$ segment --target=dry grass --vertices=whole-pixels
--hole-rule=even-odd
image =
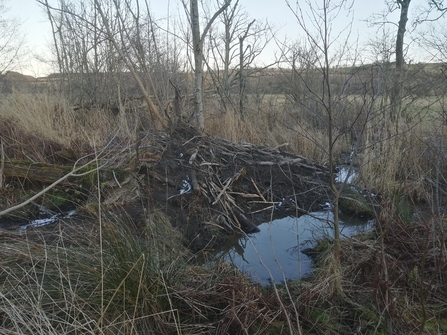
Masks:
[[[280,94],[279,97],[271,96],[263,98],[274,100],[264,104],[258,108],[251,108],[246,111],[246,115],[243,119],[233,110],[225,112],[208,114],[206,118],[205,131],[210,134],[222,137],[235,142],[246,142],[261,145],[265,145],[272,148],[279,147],[283,150],[299,155],[303,156],[315,162],[323,164],[327,163],[328,157],[326,147],[328,142],[326,129],[316,129],[304,119],[298,118],[296,113],[290,113],[285,110],[283,98]],[[342,140],[337,142],[336,149],[336,153],[349,152],[349,144],[345,141],[346,137],[341,137]]]
[[[278,304],[273,295],[263,295],[260,288],[236,270],[222,263],[212,268],[199,267],[189,263],[189,253],[182,249],[178,234],[161,214],[149,217],[146,226],[137,230],[133,228],[131,221],[121,222],[111,215],[103,218],[102,235],[89,225],[75,226],[65,224],[52,231],[27,231],[25,236],[7,232],[0,235],[2,245],[0,267],[0,277],[3,283],[0,289],[0,331],[5,334],[216,334],[288,334],[284,329],[285,317],[277,310]],[[91,222],[98,227],[100,222]]]
[[[437,232],[442,225],[430,226],[429,222],[414,223],[410,226],[399,221],[389,222],[385,238],[386,256],[381,258],[379,241],[371,233],[345,240],[342,247],[342,295],[333,291],[334,273],[330,271],[333,260],[330,241],[321,256],[322,265],[311,280],[261,288],[227,264],[221,263],[209,268],[190,264],[190,254],[180,247],[179,235],[161,213],[151,213],[143,227],[134,228],[131,219],[124,221],[112,215],[102,216],[102,236],[98,232],[99,218],[83,225],[68,223],[56,227],[52,230],[29,230],[24,234],[1,232],[0,239],[2,245],[0,267],[0,331],[5,334],[244,334],[341,334],[356,333],[362,334],[385,333],[387,313],[391,316],[394,334],[439,334],[447,330],[446,323],[445,259],[439,251],[446,239],[431,240],[433,229]],[[387,267],[388,279],[383,278],[383,266]],[[391,300],[384,298],[388,289]],[[382,215],[391,215],[392,211]]]
[[[311,280],[297,283],[288,283],[288,289],[298,308],[302,327],[306,331],[317,334],[386,334],[390,326],[395,334],[443,334],[447,329],[447,293],[445,289],[445,267],[446,255],[439,251],[444,249],[447,239],[444,233],[446,223],[425,221],[414,222],[410,225],[394,216],[394,210],[388,210],[387,204],[383,204],[385,209],[382,215],[384,228],[382,239],[377,230],[343,240],[341,257],[342,271],[339,275],[342,280],[342,293],[334,292],[333,285],[337,274],[331,268],[334,261],[331,242],[326,240],[320,242],[320,252],[317,262],[318,266]],[[439,237],[433,241],[433,233]]]
[[[42,94],[13,93],[0,100],[0,119],[5,120],[10,120],[25,134],[58,143],[65,148],[86,146],[91,147],[101,148],[114,138],[127,138],[134,139],[139,120],[137,116],[130,113],[122,113],[115,117],[110,112],[100,109],[88,110],[76,110],[63,98],[54,95]]]
[[[444,171],[447,171],[447,162],[445,154],[442,149],[447,138],[447,127],[440,125],[437,129],[432,121],[431,123],[419,123],[411,127],[403,125],[400,130],[400,134],[391,138],[386,139],[369,146],[359,155],[360,171],[359,179],[363,186],[380,193],[386,197],[393,197],[397,194],[405,194],[416,202],[433,202],[433,192],[437,193],[436,188],[443,183]]]
[[[385,332],[386,316],[393,318],[395,332],[403,334],[417,333],[436,334],[445,330],[447,297],[443,284],[445,280],[445,237],[441,238],[445,229],[441,218],[431,225],[426,222],[410,225],[397,220],[394,201],[389,200],[381,214],[384,222],[391,224],[384,239],[387,244],[386,264],[389,278],[384,278],[380,246],[374,236],[365,240],[353,239],[344,244],[342,256],[343,273],[334,273],[332,253],[328,253],[321,271],[309,282],[292,283],[274,288],[260,288],[238,272],[224,264],[209,269],[189,264],[189,254],[180,248],[181,242],[165,218],[156,215],[148,216],[144,229],[137,232],[128,222],[121,222],[113,217],[99,219],[86,227],[63,227],[49,238],[39,230],[29,236],[1,232],[0,292],[0,331],[6,334],[114,334],[181,334],[287,334],[304,332],[317,334],[346,333],[372,334]],[[139,119],[131,114],[122,114],[117,118],[102,110],[75,111],[62,99],[46,95],[13,94],[2,100],[0,108],[0,118],[4,121],[1,137],[14,152],[33,156],[33,160],[46,159],[49,145],[56,150],[67,148],[80,152],[105,146],[111,140],[133,142]],[[436,189],[441,193],[446,162],[444,153],[446,129],[442,126],[435,129],[432,124],[420,123],[410,127],[403,123],[398,137],[374,142],[359,154],[360,180],[366,188],[377,190],[390,199],[397,194],[406,194],[414,200],[433,201]],[[206,129],[208,133],[236,141],[245,141],[275,147],[289,142],[284,149],[297,153],[321,163],[326,163],[327,134],[325,129],[316,128],[297,113],[285,113],[280,102],[266,96],[260,107],[249,109],[243,121],[232,112],[207,116]],[[350,151],[350,139],[348,135],[337,143],[336,153]],[[333,285],[340,277],[344,295],[335,294]],[[97,233],[99,227],[104,228],[103,235]],[[435,288],[436,296],[430,293],[430,288]]]
[[[163,248],[171,243],[166,237],[176,235],[161,231],[170,227],[160,225],[158,232],[164,237],[151,236],[146,240],[137,237],[130,227],[107,220],[103,230],[103,236],[99,236],[88,227],[60,227],[59,234],[55,230],[49,234],[29,231],[26,238],[13,236],[2,238],[8,253],[17,253],[21,255],[21,260],[15,263],[1,261],[1,276],[4,283],[1,289],[0,310],[3,317],[2,324],[3,330],[20,334],[34,333],[47,334],[124,333],[129,334],[141,332],[143,328],[151,329],[147,334],[163,332],[163,324],[170,325],[170,318],[174,312],[167,305],[165,287],[182,267],[174,265],[181,250],[170,247],[171,252],[163,255],[173,257],[170,261],[164,258],[156,257],[154,253],[163,252]],[[74,229],[83,229],[84,240],[77,234],[73,234]],[[103,250],[97,239],[103,239]]]

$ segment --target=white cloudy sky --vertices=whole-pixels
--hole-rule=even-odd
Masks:
[[[30,51],[29,55],[37,54],[44,57],[48,52],[48,45],[51,39],[49,22],[48,24],[44,13],[35,0],[5,0],[6,6],[10,9],[7,14],[16,18],[23,22],[22,29],[26,36],[27,44]],[[282,39],[285,35],[291,39],[296,39],[300,37],[300,30],[297,26],[295,17],[287,6],[286,0],[240,0],[240,5],[248,12],[250,16],[256,19],[263,19],[267,18],[269,22],[279,28],[279,35]],[[385,0],[355,0],[353,8],[354,12],[354,18],[352,32],[352,37],[359,37],[359,40],[363,43],[377,35],[376,28],[368,28],[366,21],[374,13],[380,13],[386,10]],[[154,11],[156,16],[165,16],[169,6],[171,15],[183,9],[179,7],[180,0],[151,0],[151,7]],[[35,61],[32,62],[28,61],[18,70],[25,73],[37,76],[48,74],[49,69]],[[419,6],[427,2],[427,0],[413,0],[411,4],[410,16],[414,18],[414,14]],[[350,21],[345,15],[341,15],[339,24],[343,25]],[[391,18],[397,23],[398,18],[397,11]],[[320,4],[322,0],[311,0]],[[296,0],[289,0],[293,6]]]

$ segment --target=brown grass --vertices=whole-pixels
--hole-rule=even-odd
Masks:
[[[139,119],[131,114],[120,114],[117,118],[109,112],[101,109],[88,110],[76,110],[63,98],[54,95],[42,94],[13,93],[0,100],[0,119],[5,120],[10,120],[25,134],[58,143],[67,149],[73,146],[85,146],[101,148],[113,138],[134,138]]]
[[[444,149],[447,132],[445,126],[434,127],[435,123],[420,122],[411,126],[403,122],[396,137],[371,141],[359,155],[360,181],[367,188],[379,191],[385,199],[380,217],[385,248],[379,244],[378,236],[358,237],[345,241],[341,259],[342,273],[334,273],[332,253],[328,252],[323,266],[311,280],[270,288],[260,288],[237,271],[222,263],[210,269],[189,264],[187,251],[177,249],[181,244],[164,219],[148,217],[143,236],[130,229],[122,229],[129,224],[108,219],[104,222],[105,234],[98,237],[96,228],[103,222],[94,222],[83,235],[76,226],[78,241],[68,240],[62,229],[50,244],[38,231],[31,240],[17,234],[0,233],[2,243],[0,269],[0,326],[11,333],[76,334],[113,333],[228,334],[254,334],[329,333],[385,333],[386,317],[391,317],[396,334],[435,334],[446,330],[445,253],[445,223],[441,217],[432,215],[429,221],[406,223],[397,214],[394,196],[405,194],[413,200],[433,202],[437,191],[441,193],[445,166]],[[13,94],[1,101],[2,137],[8,149],[37,160],[48,158],[48,149],[94,150],[114,141],[133,142],[139,119],[130,113],[114,117],[104,110],[74,111],[64,99],[46,95]],[[325,129],[316,129],[298,113],[285,113],[282,102],[268,96],[255,108],[250,108],[242,121],[233,111],[209,113],[206,122],[206,132],[235,141],[245,141],[274,147],[287,143],[283,148],[322,163],[326,162],[327,135]],[[347,136],[339,140],[336,153],[349,152],[351,139]],[[334,277],[342,278],[343,295],[334,294]],[[98,238],[103,238],[105,249],[99,247]],[[105,251],[103,260],[98,256]],[[393,132],[395,127],[383,131]],[[102,266],[107,277],[100,272]]]
[[[327,151],[327,131],[324,129],[316,129],[304,119],[297,117],[297,113],[289,113],[284,105],[284,96],[277,96],[269,95],[260,100],[263,102],[258,105],[254,102],[247,110],[243,120],[240,116],[237,111],[231,110],[224,112],[209,113],[206,118],[205,123],[205,131],[210,134],[222,137],[235,142],[247,142],[261,145],[265,145],[272,148],[279,147],[283,150],[299,155],[303,156],[317,163],[325,164],[328,160]],[[349,151],[349,147],[348,142],[344,140],[349,137],[344,136],[337,143],[335,152],[340,153]],[[219,110],[216,105],[213,110]]]
[[[14,93],[5,97],[0,103],[0,117],[3,121],[1,135],[8,151],[14,150],[17,154],[22,151],[42,161],[53,151],[71,150],[78,157],[83,153],[102,148],[112,141],[128,145],[134,142],[140,119],[138,111],[130,111],[116,115],[102,109],[86,110],[74,110],[64,98],[46,94]],[[395,126],[387,122],[378,125],[382,139],[376,136],[378,128],[366,128],[366,132],[359,136],[364,139],[355,162],[360,167],[358,179],[364,187],[389,196],[401,192],[408,194],[415,200],[429,200],[427,179],[434,181],[438,178],[434,173],[447,164],[440,150],[447,136],[447,128],[432,116],[423,122],[417,120],[410,124],[402,122],[397,136],[386,138],[388,134],[395,134]],[[327,130],[323,128],[316,128],[304,117],[302,112],[294,110],[288,103],[284,95],[266,95],[259,98],[250,97],[245,117],[242,120],[235,110],[220,111],[217,102],[208,102],[207,107],[209,111],[206,115],[206,132],[237,142],[247,142],[274,147],[300,155],[321,164],[327,164]],[[336,158],[351,151],[352,133],[348,132],[338,139],[334,148]],[[340,129],[345,129],[350,121],[349,113],[345,113],[341,122],[336,125]],[[353,105],[353,112],[359,108],[353,96],[349,101]],[[419,104],[427,104],[427,98],[423,98]]]
[[[360,169],[360,181],[365,187],[378,192],[387,197],[393,197],[396,193],[406,194],[416,202],[431,202],[432,198],[433,186],[438,183],[447,166],[447,162],[441,148],[445,146],[447,127],[443,126],[434,127],[433,121],[429,123],[419,123],[410,127],[403,125],[399,134],[369,146],[359,155]]]

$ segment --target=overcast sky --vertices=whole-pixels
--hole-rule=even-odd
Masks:
[[[10,9],[7,16],[12,16],[17,18],[23,23],[22,30],[26,35],[27,45],[31,51],[29,55],[36,54],[44,57],[48,52],[48,45],[51,39],[50,27],[43,11],[35,0],[6,0],[6,6]],[[287,6],[286,0],[240,0],[240,4],[250,16],[256,19],[268,19],[268,21],[279,29],[278,36],[282,39],[286,36],[291,39],[298,39],[303,31],[297,27],[295,16]],[[377,34],[376,28],[368,28],[366,21],[374,13],[378,14],[386,10],[385,0],[355,0],[353,8],[354,14],[353,26],[351,35],[354,39],[358,37],[361,43],[366,43],[367,40],[374,38]],[[183,10],[180,6],[180,0],[150,0],[151,7],[157,17],[167,16],[168,10],[168,6],[171,16]],[[28,62],[18,71],[37,76],[46,75],[49,70],[34,60],[32,63]],[[412,0],[410,10],[410,22],[419,5],[425,4],[427,0]],[[337,21],[337,25],[344,25],[348,23],[349,19],[345,13],[339,16],[340,21]],[[396,12],[391,18],[394,22],[398,22],[398,13]],[[290,3],[294,6],[296,0],[290,0]],[[322,0],[315,0],[318,4]],[[271,53],[274,47],[272,44]],[[206,0],[210,2],[214,0]],[[305,2],[300,0],[301,3]]]

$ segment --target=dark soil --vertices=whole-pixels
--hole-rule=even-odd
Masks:
[[[167,211],[173,225],[181,229],[190,248],[195,249],[202,249],[221,242],[230,234],[240,234],[256,232],[256,225],[270,219],[274,216],[297,215],[319,210],[328,199],[329,172],[327,168],[310,163],[306,159],[275,149],[244,143],[233,143],[223,139],[202,134],[189,127],[178,128],[162,140],[147,136],[143,138],[140,147],[140,164],[139,173],[145,175],[144,182],[148,197],[154,207]],[[145,151],[150,152],[156,142],[161,152],[157,162],[148,164],[144,162]]]

